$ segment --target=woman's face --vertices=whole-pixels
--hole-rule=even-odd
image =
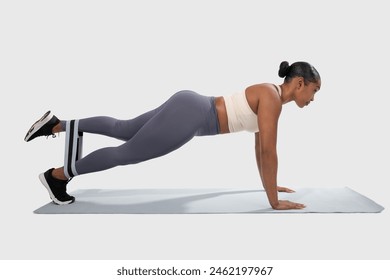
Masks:
[[[314,101],[314,97],[316,92],[320,90],[321,85],[321,81],[320,80],[316,82],[311,82],[306,85],[305,86],[304,81],[303,79],[298,82],[298,85],[295,94],[295,101],[297,105],[301,108],[302,108],[310,104],[310,102]]]

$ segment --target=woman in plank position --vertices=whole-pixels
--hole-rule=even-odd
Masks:
[[[303,209],[305,205],[285,200],[279,200],[277,192],[293,192],[291,189],[277,186],[277,173],[278,161],[276,148],[278,121],[283,105],[293,100],[301,108],[308,105],[314,100],[314,96],[321,86],[321,79],[317,70],[307,62],[296,62],[290,65],[285,61],[280,64],[278,75],[285,80],[281,85],[266,83],[249,86],[244,92],[230,96],[218,97],[208,97],[189,90],[185,90],[177,92],[159,107],[130,120],[119,120],[109,117],[100,116],[78,120],[78,131],[82,132],[99,134],[123,140],[124,143],[116,147],[108,147],[97,150],[76,161],[74,167],[74,174],[70,175],[65,172],[63,167],[50,169],[38,176],[48,191],[53,202],[57,204],[69,204],[74,202],[75,198],[67,194],[66,187],[71,178],[75,176],[104,170],[121,165],[134,164],[165,155],[177,149],[189,141],[195,136],[215,135],[245,131],[253,132],[255,137],[255,148],[258,170],[270,204],[273,209],[281,210],[294,209]],[[46,136],[65,131],[66,121],[60,120],[49,111],[30,128],[25,138],[27,142],[39,136]]]

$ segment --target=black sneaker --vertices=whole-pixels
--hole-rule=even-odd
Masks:
[[[50,197],[55,204],[61,205],[70,204],[74,202],[75,201],[75,197],[69,195],[66,191],[66,187],[69,180],[65,180],[67,181],[57,179],[52,176],[52,172],[54,168],[52,168],[43,173],[38,176],[40,180],[47,190],[48,190]]]
[[[60,121],[58,118],[49,111],[48,111],[37,121],[33,124],[27,133],[24,139],[27,143],[35,138],[41,136],[47,136],[54,135],[52,132],[53,127],[59,123]]]

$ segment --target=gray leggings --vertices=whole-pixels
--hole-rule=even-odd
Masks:
[[[97,150],[75,162],[75,167],[78,175],[105,170],[116,166],[123,165],[134,164],[165,155],[177,149],[189,141],[195,136],[214,135],[219,134],[219,128],[217,115],[214,101],[214,97],[208,97],[200,95],[192,91],[185,90],[176,93],[163,104],[159,107],[130,120],[119,120],[109,117],[94,117],[79,120],[79,131],[83,132],[99,134],[119,139],[126,142],[118,147],[108,147]],[[65,128],[65,121],[61,121],[62,127]]]

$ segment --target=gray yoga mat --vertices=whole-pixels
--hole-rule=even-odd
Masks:
[[[74,204],[58,206],[51,202],[37,209],[33,213],[42,214],[212,214],[235,213],[359,213],[380,213],[384,208],[370,199],[346,187],[341,188],[306,188],[296,189],[296,193],[279,193],[279,199],[285,199],[305,204],[307,208],[300,210],[279,211],[271,209],[264,190],[257,189],[229,188],[165,189],[80,189],[72,193],[77,198]]]

